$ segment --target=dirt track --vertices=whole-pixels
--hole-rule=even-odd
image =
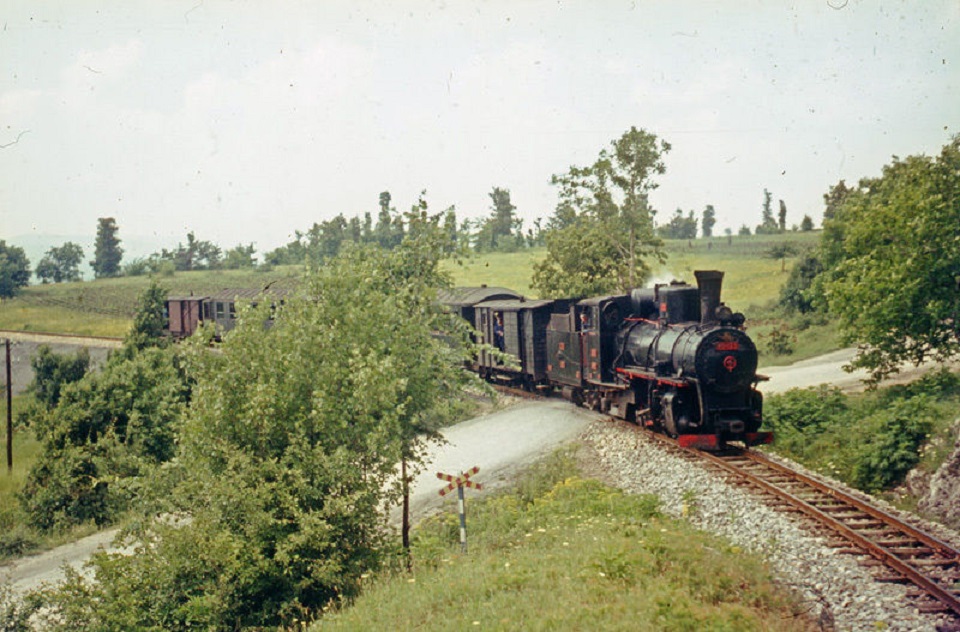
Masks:
[[[72,353],[85,346],[89,351],[92,366],[97,367],[103,363],[111,349],[120,348],[120,340],[88,337],[65,337],[46,334],[38,334],[8,331],[0,331],[0,347],[3,343],[3,339],[9,339],[11,343],[11,355],[12,391],[15,396],[22,393],[33,379],[33,372],[30,363],[39,346],[47,345],[56,353]]]

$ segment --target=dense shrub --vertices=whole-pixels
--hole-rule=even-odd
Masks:
[[[792,389],[782,394],[773,395],[767,398],[764,408],[765,425],[776,432],[804,431],[808,429],[818,431],[844,414],[847,410],[847,398],[838,388],[822,385],[817,387],[806,389]]]
[[[34,373],[34,379],[29,388],[32,392],[36,400],[48,408],[55,407],[60,398],[61,391],[65,385],[78,381],[86,375],[90,365],[89,351],[84,347],[72,354],[57,354],[47,345],[40,345],[30,363]]]
[[[789,278],[783,286],[780,293],[779,304],[788,310],[803,313],[813,312],[815,308],[814,302],[808,294],[814,278],[823,272],[823,266],[817,254],[809,252],[801,257],[791,270]]]
[[[896,486],[920,460],[920,449],[935,427],[937,399],[956,395],[960,390],[960,377],[945,371],[936,371],[909,385],[895,386],[873,393],[851,397],[834,388],[825,385],[807,389],[795,389],[768,397],[765,403],[765,425],[776,432],[777,450],[818,470],[832,475],[865,491],[876,492]]]
[[[64,389],[56,406],[47,411],[35,410],[31,423],[38,437],[45,445],[20,494],[20,501],[32,524],[43,531],[90,521],[103,525],[113,520],[135,494],[136,480],[158,464],[170,459],[174,452],[175,427],[188,396],[184,377],[175,365],[172,351],[148,349],[138,354],[113,356],[100,373],[93,373]]]
[[[862,420],[862,427],[869,431],[860,434],[861,441],[853,473],[853,484],[861,489],[872,492],[886,489],[902,481],[906,475],[919,461],[919,448],[926,439],[933,426],[930,400],[922,395],[912,398],[893,402],[887,407],[880,408]]]

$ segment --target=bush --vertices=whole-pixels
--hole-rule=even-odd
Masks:
[[[838,389],[826,386],[801,390],[795,389],[768,397],[765,403],[765,425],[777,433],[776,444],[777,450],[815,469],[834,476],[864,491],[875,492],[888,489],[902,482],[906,475],[920,460],[920,449],[933,430],[936,413],[935,398],[951,395],[960,387],[960,379],[946,372],[936,372],[910,385],[891,387],[880,392],[851,398]]]
[[[781,289],[779,300],[779,304],[789,311],[794,311],[805,314],[814,311],[814,304],[808,294],[814,279],[823,272],[823,266],[816,253],[806,253],[794,266],[787,281]]]
[[[846,396],[838,388],[825,385],[804,389],[790,389],[786,393],[769,396],[764,404],[764,416],[767,427],[777,432],[788,431],[803,432],[807,431],[818,432],[845,414],[848,409]]]
[[[62,389],[68,384],[81,380],[86,374],[89,368],[90,360],[89,352],[85,347],[80,349],[74,354],[55,354],[48,345],[41,345],[37,350],[36,354],[31,360],[31,364],[35,377],[29,388],[33,393],[37,401],[49,408],[53,408],[59,401]]]
[[[796,336],[792,335],[785,324],[770,331],[771,332],[762,338],[766,348],[771,354],[778,355],[789,355],[793,353],[796,340]]]
[[[927,396],[918,396],[909,399],[892,402],[889,407],[881,408],[862,421],[862,427],[869,430],[860,435],[864,441],[860,446],[853,474],[853,484],[860,489],[871,492],[887,489],[901,482],[909,471],[920,461],[919,449],[933,427],[931,416],[931,404]]]
[[[109,521],[116,509],[108,499],[108,484],[99,478],[101,473],[88,449],[46,449],[32,470],[26,483],[18,496],[32,526],[42,531],[62,530],[70,526],[91,522],[101,525]]]
[[[188,396],[184,378],[175,365],[173,352],[152,347],[140,353],[119,353],[113,356],[101,372],[90,374],[63,391],[57,405],[48,411],[34,409],[31,424],[44,446],[42,454],[31,470],[19,499],[33,526],[47,531],[92,521],[100,525],[111,522],[137,494],[137,479],[173,456],[176,425]]]

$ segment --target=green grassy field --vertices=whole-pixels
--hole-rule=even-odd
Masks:
[[[819,240],[819,232],[777,234],[775,235],[749,236],[717,237],[690,242],[678,241],[667,241],[668,259],[658,275],[659,280],[669,280],[674,277],[694,283],[693,271],[699,269],[712,269],[724,271],[723,291],[724,301],[736,311],[743,311],[750,318],[751,312],[777,299],[781,288],[788,277],[796,256],[788,258],[783,262],[767,257],[766,253],[774,246],[782,244],[791,244],[799,251],[815,248]]]
[[[819,239],[819,232],[809,232],[767,236],[719,237],[690,241],[670,240],[666,242],[667,261],[655,271],[653,282],[666,282],[675,279],[696,283],[692,271],[699,269],[717,269],[725,272],[723,293],[726,301],[733,309],[744,311],[752,306],[759,307],[777,298],[781,287],[786,280],[796,257],[787,258],[784,262],[766,257],[766,252],[775,245],[790,243],[799,251],[815,247]],[[547,255],[545,248],[537,248],[514,253],[491,253],[475,255],[459,264],[448,262],[444,265],[453,274],[456,284],[461,286],[498,285],[510,288],[529,296],[537,295],[530,287],[533,266]]]
[[[362,594],[353,606],[330,613],[315,624],[313,630],[698,630],[812,630],[788,592],[774,585],[762,561],[721,539],[695,530],[689,523],[663,517],[653,496],[632,496],[580,476],[566,454],[560,453],[536,466],[520,479],[517,489],[469,503],[469,554],[459,553],[457,513],[453,507],[417,527],[412,551],[413,569],[368,577]]]
[[[123,337],[131,325],[139,294],[150,284],[150,278],[141,276],[115,278],[73,283],[36,285],[25,288],[16,298],[0,301],[0,329],[115,337]],[[300,279],[300,267],[286,266],[272,269],[182,272],[169,276],[157,277],[159,284],[174,294],[200,294],[235,288],[291,287]]]

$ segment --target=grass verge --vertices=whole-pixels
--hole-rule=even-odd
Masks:
[[[42,446],[36,439],[33,432],[19,427],[14,427],[12,448],[13,468],[8,470],[6,425],[7,413],[7,403],[5,393],[0,402],[0,417],[3,429],[3,464],[0,473],[0,560],[21,554],[39,546],[41,537],[25,526],[26,521],[16,495],[22,487],[31,468],[38,457]],[[14,419],[18,410],[22,410],[32,396],[14,396],[13,401]]]
[[[363,595],[353,604],[329,614],[314,625],[314,630],[452,630],[475,629],[504,630],[801,630],[812,629],[782,588],[773,584],[762,561],[715,537],[696,531],[689,524],[661,516],[656,497],[630,496],[599,482],[578,477],[570,452],[558,453],[529,472],[514,491],[468,503],[469,555],[459,553],[457,516],[454,508],[418,526],[413,549],[414,569],[409,573],[397,571],[369,579]]]

